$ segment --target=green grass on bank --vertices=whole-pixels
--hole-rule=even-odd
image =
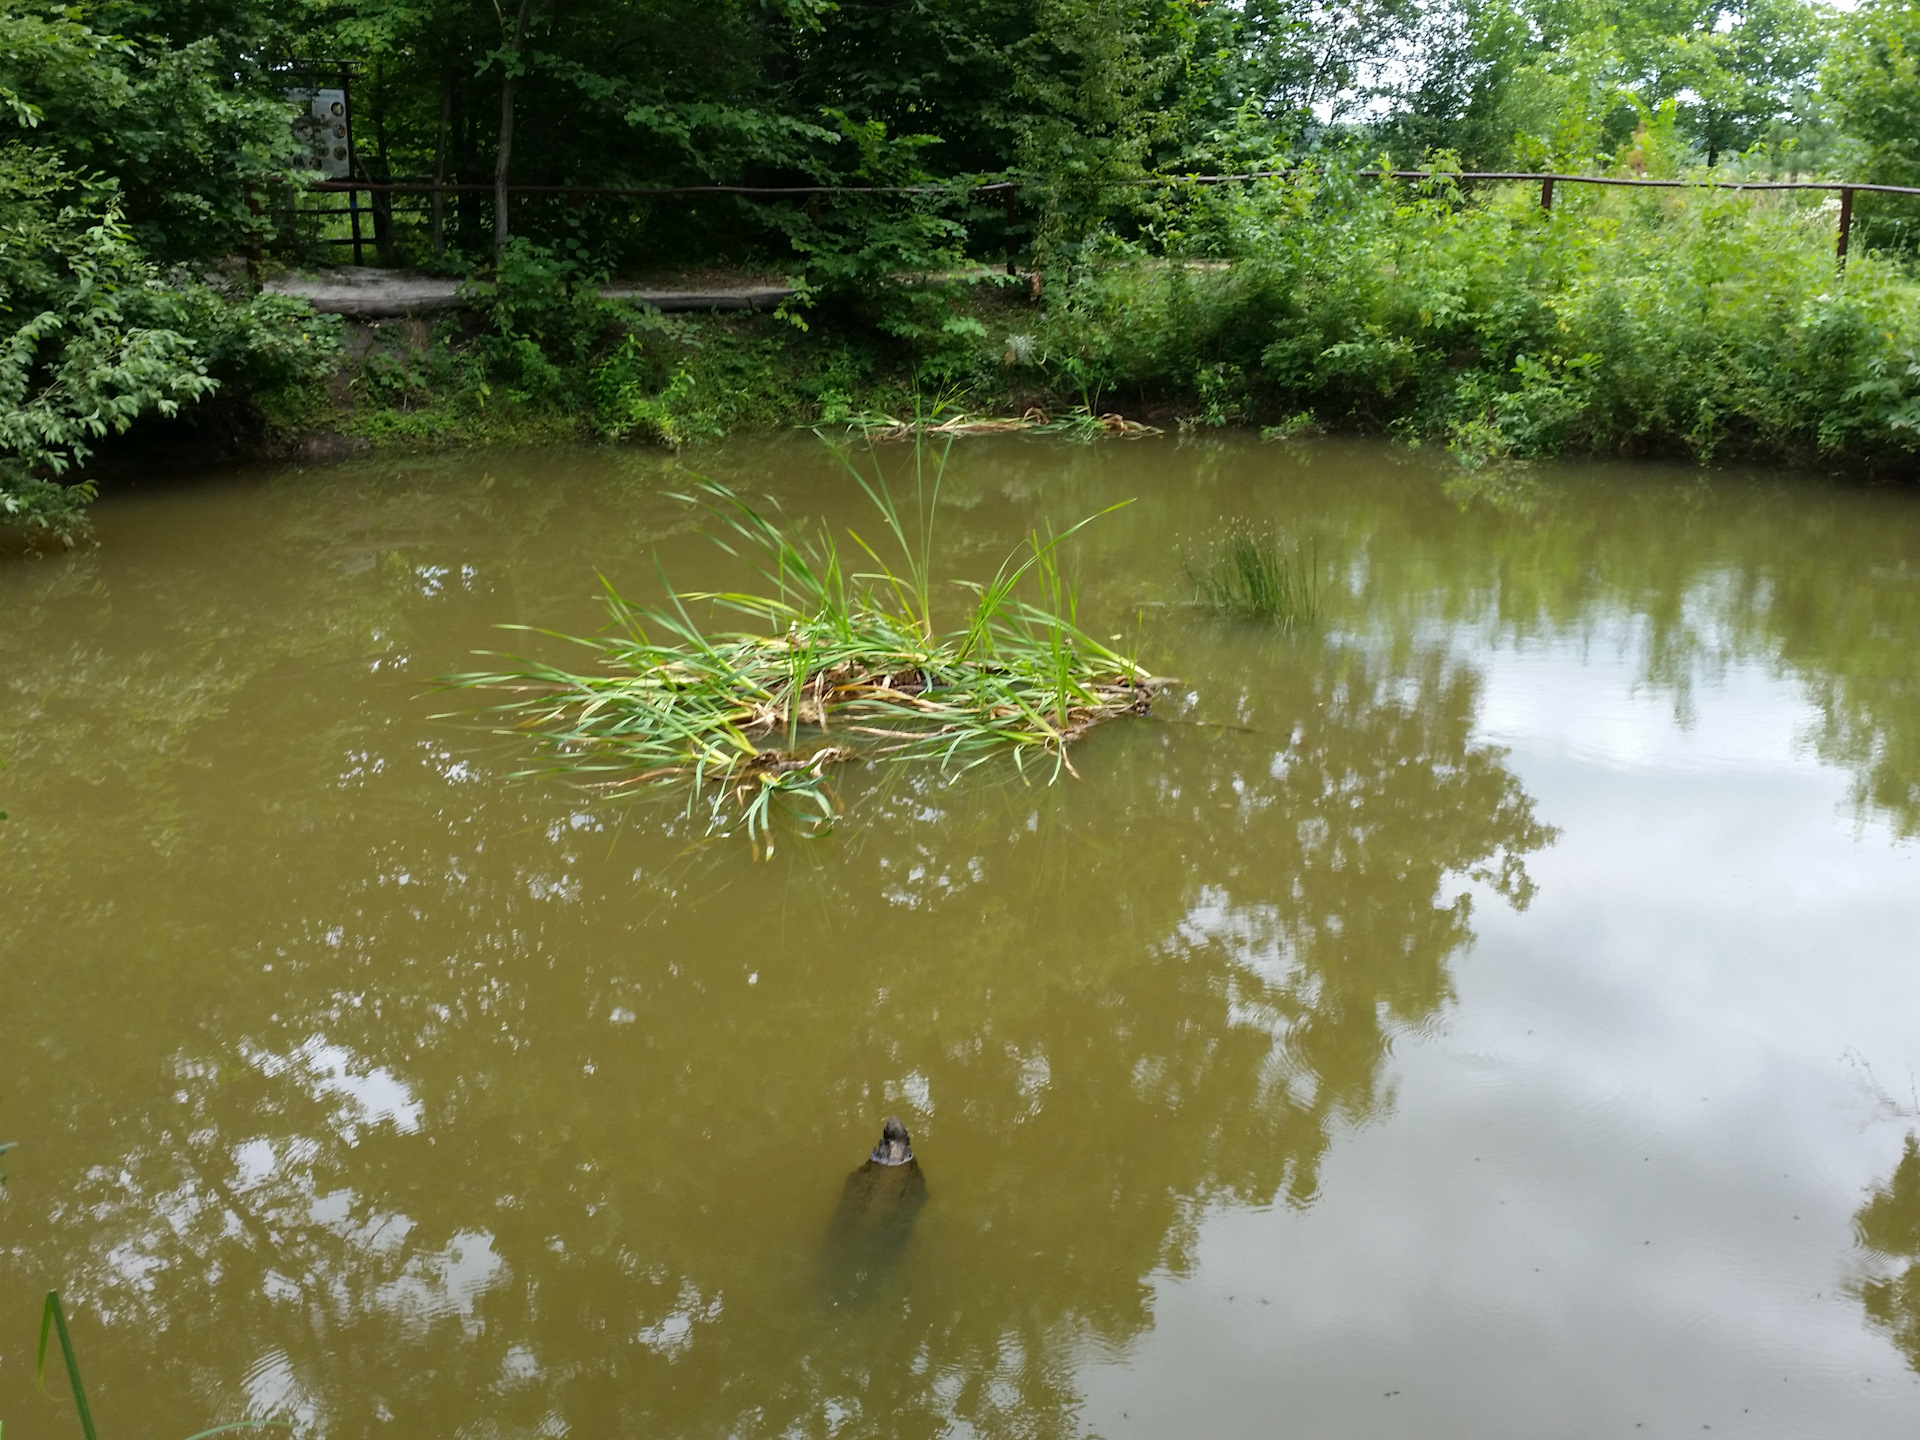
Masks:
[[[1530,185],[1466,197],[1449,186],[1373,186],[1330,174],[1311,184],[1212,197],[1211,228],[1232,266],[1210,270],[1127,261],[1087,273],[1050,318],[1048,345],[1103,381],[1151,391],[1178,387],[1192,394],[1203,420],[1264,420],[1306,408],[1323,424],[1445,443],[1470,466],[1491,458],[1579,453],[1658,453],[1843,463],[1912,474],[1920,409],[1920,292],[1907,262],[1866,253],[1836,274],[1833,206],[1788,195],[1564,188],[1549,216]]]
[[[466,443],[555,430],[672,444],[739,431],[907,412],[936,398],[978,414],[1080,408],[1190,426],[1238,424],[1378,433],[1447,446],[1469,467],[1500,458],[1602,453],[1754,458],[1912,476],[1920,424],[1920,290],[1907,261],[1863,252],[1836,273],[1833,208],[1795,196],[1564,189],[1550,216],[1527,186],[1467,195],[1447,185],[1384,185],[1330,172],[1195,198],[1186,215],[1188,256],[1171,259],[1110,239],[1079,265],[1043,276],[1037,304],[1027,285],[981,280],[826,299],[804,316],[664,318],[601,303],[575,278],[531,253],[491,317],[429,335],[385,326],[353,376],[342,427],[382,444]]]
[[[372,326],[333,351],[313,323],[301,331],[284,302],[222,312],[233,338],[199,343],[213,363],[186,354],[178,400],[157,391],[159,408],[199,406],[187,382],[262,414],[257,432],[283,447],[292,431],[331,430],[386,451],[583,438],[674,445],[738,432],[911,414],[936,406],[982,415],[1121,413],[1168,427],[1234,425],[1382,434],[1447,448],[1469,469],[1508,459],[1587,454],[1739,458],[1912,479],[1920,426],[1920,291],[1910,259],[1858,248],[1843,276],[1835,270],[1833,205],[1800,195],[1562,188],[1551,215],[1541,212],[1535,188],[1382,183],[1331,167],[1284,181],[1198,191],[1169,206],[1151,246],[1109,235],[1036,278],[983,270],[935,283],[882,283],[823,294],[789,314],[671,317],[603,299],[581,264],[523,244],[459,316]],[[73,468],[10,480],[16,500],[80,478]],[[303,384],[277,356],[306,343]],[[86,417],[58,423],[85,440]]]

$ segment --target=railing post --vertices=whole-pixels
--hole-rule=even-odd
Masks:
[[[350,188],[347,193],[353,263],[357,267],[361,265],[363,260],[362,247],[361,211],[357,201],[358,189]]]
[[[350,186],[359,176],[353,124],[350,65],[342,62],[340,79],[347,136],[347,178]],[[354,267],[359,267],[363,262],[363,245],[360,214],[357,197],[358,191],[350,187],[347,194]]]
[[[1551,214],[1554,186],[1554,178],[1550,175],[1542,179],[1540,204],[1542,211]]]
[[[1837,268],[1843,271],[1847,260],[1852,213],[1853,193],[1852,188],[1843,186],[1840,192],[1840,204],[1836,253]]]

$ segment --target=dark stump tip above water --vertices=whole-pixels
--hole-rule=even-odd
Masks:
[[[871,1153],[872,1161],[891,1166],[907,1164],[913,1161],[910,1136],[905,1126],[897,1117],[889,1117],[884,1123],[881,1141]]]

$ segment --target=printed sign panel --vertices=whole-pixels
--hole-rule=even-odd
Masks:
[[[331,179],[344,179],[350,176],[349,120],[344,89],[289,89],[286,97],[296,108],[292,126],[296,139],[311,158],[305,167]]]

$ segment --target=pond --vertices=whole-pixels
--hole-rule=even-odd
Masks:
[[[102,1440],[276,1416],[304,1436],[1187,1436],[1902,1435],[1920,1417],[1920,913],[1920,495],[1763,474],[1584,465],[1462,498],[1443,457],[1368,443],[1224,437],[1073,444],[992,438],[955,447],[938,527],[951,574],[981,574],[1029,533],[1131,499],[1068,542],[1081,620],[1178,684],[1074,747],[1076,779],[877,766],[841,771],[831,834],[711,838],[669,798],[614,803],[528,769],[528,746],[490,734],[431,684],[484,650],[548,647],[503,621],[582,634],[600,625],[599,575],[640,599],[739,579],[674,492],[692,469],[876,539],[869,503],[810,436],[739,442],[681,455],[577,450],[235,473],[136,490],[100,504],[98,547],[0,567],[0,1140],[0,1411],[9,1440],[79,1435],[63,1386],[34,1387],[40,1296],[61,1290]],[[1234,524],[1273,527],[1311,547],[1328,577],[1319,620],[1291,634],[1192,608],[1182,566]],[[827,1240],[844,1185],[894,1114],[910,1128],[926,1199],[884,1249],[854,1260]]]

